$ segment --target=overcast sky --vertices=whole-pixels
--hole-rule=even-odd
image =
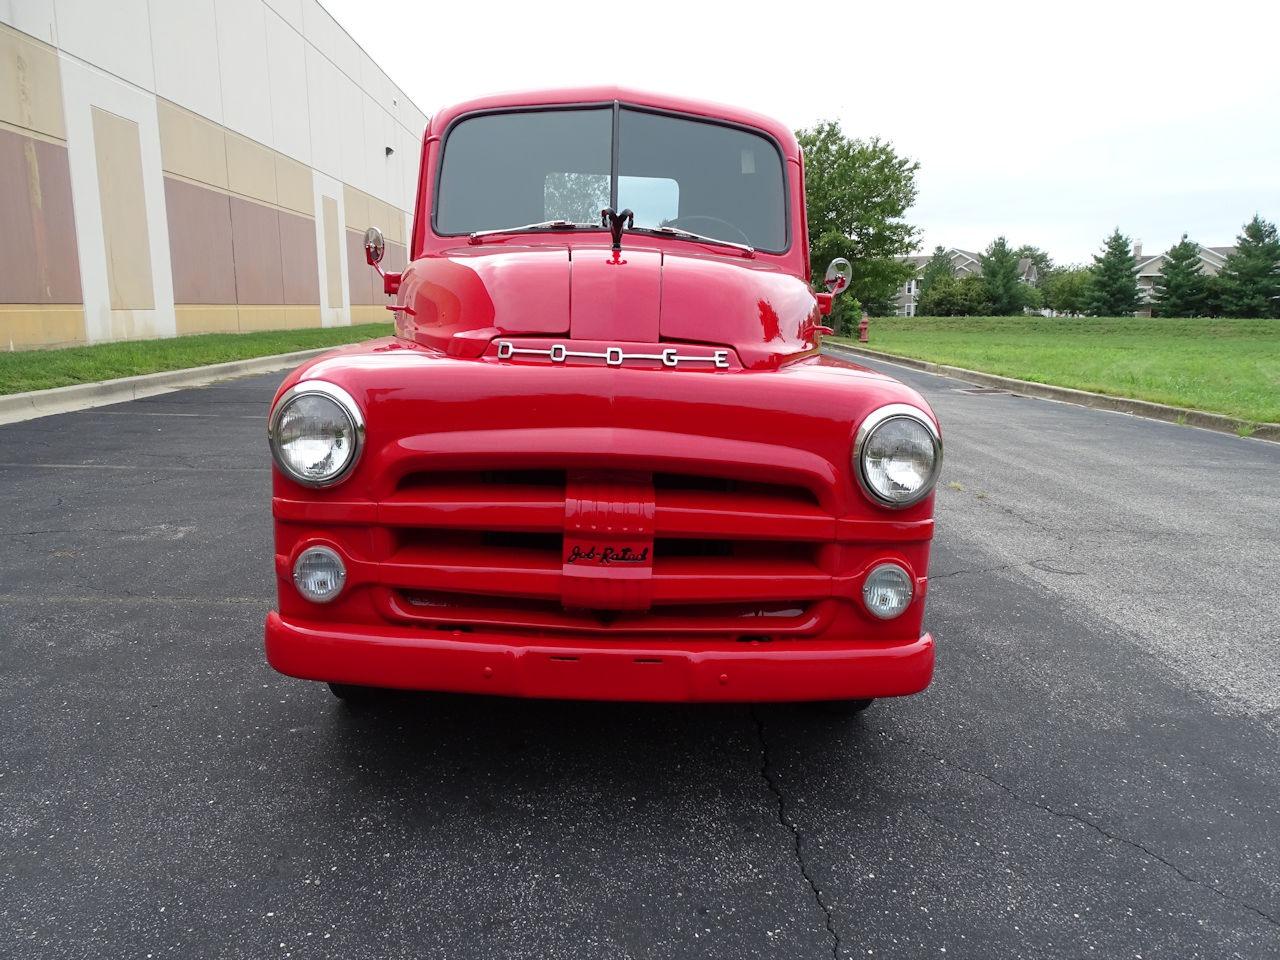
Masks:
[[[1150,250],[1167,248],[1184,231],[1207,246],[1232,243],[1242,223],[1257,211],[1273,221],[1280,218],[1280,5],[1270,0],[1197,2],[1051,2],[773,3],[646,0],[642,3],[485,0],[447,4],[427,0],[322,0],[333,15],[428,115],[448,103],[503,90],[613,83],[742,105],[779,118],[794,128],[834,117],[851,136],[880,136],[920,162],[918,201],[907,217],[923,229],[922,250],[938,244],[981,250],[998,234],[1046,248],[1057,262],[1086,262],[1115,225]]]

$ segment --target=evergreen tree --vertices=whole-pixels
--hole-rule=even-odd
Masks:
[[[923,268],[918,289],[918,296],[922,298],[938,279],[945,277],[950,278],[954,277],[954,267],[951,259],[946,250],[941,246],[937,246],[932,255]]]
[[[1095,316],[1133,316],[1141,303],[1136,279],[1137,267],[1130,240],[1116,228],[1104,243],[1102,254],[1095,255],[1086,302],[1088,313]]]
[[[1183,234],[1181,240],[1168,251],[1161,273],[1154,286],[1154,315],[1162,317],[1190,317],[1205,315],[1206,286],[1199,255],[1199,246]]]
[[[1004,237],[998,237],[981,257],[982,276],[985,288],[985,294],[992,316],[1010,315],[1020,312],[1025,302],[1018,274],[1018,258]]]
[[[1221,277],[1217,275],[1204,275],[1202,279],[1204,290],[1204,298],[1203,307],[1204,315],[1210,317],[1223,317],[1223,302]]]
[[[1228,257],[1225,265],[1219,275],[1223,315],[1231,317],[1280,317],[1280,245],[1276,225],[1255,215],[1238,238],[1236,251]]]
[[[994,314],[993,308],[988,298],[986,284],[984,278],[978,275],[970,275],[962,278],[957,282],[956,314],[964,316],[981,316]]]

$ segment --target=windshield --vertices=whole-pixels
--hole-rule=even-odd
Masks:
[[[440,235],[458,235],[559,221],[599,227],[602,208],[632,209],[637,229],[671,228],[777,253],[787,249],[786,202],[782,158],[775,144],[763,135],[720,124],[621,107],[593,107],[484,114],[463,119],[452,127],[446,139],[434,207],[434,226]],[[617,109],[617,150],[613,142]]]

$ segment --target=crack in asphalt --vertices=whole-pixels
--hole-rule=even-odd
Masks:
[[[31,536],[58,535],[88,533],[102,533],[116,535],[120,535],[136,533],[138,528],[114,528],[81,526],[83,527],[58,528],[27,530],[0,530],[0,537],[19,536],[23,537]]]
[[[927,579],[931,582],[965,575],[984,574],[1014,570],[1025,567],[1060,576],[1087,576],[1087,571],[1062,568],[1050,565],[1057,557],[1046,557],[1019,561],[987,567],[963,568],[939,574],[930,574]]]
[[[1033,560],[1028,563],[1029,566],[1040,571],[1063,576],[1087,576],[1086,571],[1068,569],[1051,566],[1047,560]]]
[[[1280,920],[1250,903],[1232,895],[1211,882],[1192,876],[1176,864],[1138,841],[1113,833],[1098,823],[1075,813],[1060,810],[1027,797],[1001,781],[980,770],[949,759],[914,741],[906,740],[927,756],[946,766],[982,780],[994,786],[1019,803],[1059,818],[1074,821],[1094,831],[1108,840],[1130,847],[1172,870],[1187,882],[1211,891],[1225,902],[1248,911],[1272,926],[1280,927]]]
[[[1008,571],[1027,566],[1036,567],[1037,564],[1046,563],[1055,558],[1047,557],[1019,561],[987,567],[964,568],[939,574],[931,574],[927,577],[930,582],[964,575],[983,574]]]
[[[992,501],[989,495],[979,498],[980,501],[1001,512],[1043,532],[1055,536],[1059,531],[1053,529],[1043,522],[1032,518],[1006,505]]]
[[[832,942],[831,953],[833,960],[840,960],[841,939],[835,928],[831,909],[827,906],[820,888],[809,871],[805,860],[801,833],[787,815],[785,796],[771,768],[769,750],[762,719],[757,708],[753,706],[750,711],[755,724],[761,751],[760,775],[776,799],[779,824],[789,831],[793,838],[795,857],[802,876],[807,883],[817,905],[824,915],[826,930]]]

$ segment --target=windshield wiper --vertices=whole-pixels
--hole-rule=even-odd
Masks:
[[[756,252],[753,246],[717,238],[670,226],[659,226],[655,227],[636,227],[633,231],[657,234],[733,248],[742,251],[745,257],[753,258]]]
[[[601,229],[598,225],[590,223],[583,223],[562,219],[557,219],[523,225],[479,231],[469,233],[469,243],[479,243],[483,238],[503,234],[543,231],[591,229],[596,230]]]

